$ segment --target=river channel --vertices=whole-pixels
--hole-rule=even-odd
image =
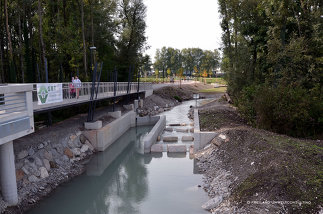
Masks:
[[[110,147],[106,151],[96,154],[87,164],[85,173],[58,187],[48,198],[43,200],[33,209],[27,213],[32,214],[126,214],[199,214],[208,213],[201,208],[202,204],[208,201],[208,197],[202,188],[197,187],[202,183],[202,175],[193,173],[196,171],[194,160],[190,159],[188,153],[172,153],[140,154],[137,149],[143,136],[151,130],[152,126],[140,126],[142,127],[131,128]],[[176,107],[167,115],[167,111],[162,114],[171,118],[174,112],[187,112],[192,101],[190,101]]]

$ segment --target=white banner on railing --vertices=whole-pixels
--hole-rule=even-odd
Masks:
[[[38,105],[50,104],[51,103],[63,102],[62,83],[39,83],[41,84],[37,84],[37,91]]]

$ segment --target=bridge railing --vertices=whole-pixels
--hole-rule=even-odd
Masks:
[[[114,96],[114,82],[101,82],[99,85],[98,92],[97,98],[100,99],[101,98],[110,97]],[[66,99],[72,99],[76,98],[76,90],[77,82],[76,84],[64,82],[62,85],[63,100]],[[83,99],[90,99],[92,84],[92,82],[82,82],[79,88],[79,96]],[[117,82],[116,87],[116,96],[124,95],[127,94],[128,86],[128,82]],[[144,83],[140,82],[139,87],[139,92],[141,92],[145,90],[152,90],[152,83]],[[129,83],[129,93],[133,93],[137,92],[138,88],[138,83],[136,82],[133,82]],[[37,85],[35,82],[33,85],[33,92],[32,96],[33,98],[33,102],[36,102],[38,100],[37,95]],[[99,83],[95,83],[96,87]]]

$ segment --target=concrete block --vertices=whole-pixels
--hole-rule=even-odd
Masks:
[[[149,90],[145,90],[145,98],[151,96],[153,93],[153,89]]]
[[[102,128],[102,121],[98,120],[99,121],[91,122],[85,122],[84,125],[85,129],[92,130],[97,130],[101,128]]]
[[[176,136],[171,136],[167,137],[163,137],[163,141],[166,142],[177,142],[178,141],[178,137]]]
[[[173,132],[173,128],[168,127],[164,129],[166,130],[164,131]]]
[[[152,153],[157,152],[163,152],[163,145],[161,144],[154,144],[153,146],[152,144],[151,151]]]
[[[138,109],[139,105],[139,104],[138,100],[134,100],[134,111],[136,111]]]
[[[167,157],[170,158],[186,158],[186,152],[167,152]]]
[[[127,105],[123,105],[123,107],[127,110],[134,110],[134,104],[131,104]]]
[[[193,136],[182,136],[182,141],[193,141],[194,140]]]
[[[168,152],[187,152],[187,150],[186,145],[170,145],[166,146],[168,147]]]
[[[114,112],[108,112],[108,115],[112,117],[117,119],[121,117],[121,111],[116,111]]]
[[[175,129],[176,132],[188,132],[188,129]]]

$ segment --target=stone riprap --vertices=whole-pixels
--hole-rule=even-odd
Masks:
[[[62,142],[51,142],[51,140],[47,140],[37,145],[21,151],[15,155],[16,178],[20,203],[25,203],[22,205],[18,205],[25,207],[33,204],[48,193],[60,183],[68,180],[69,178],[81,173],[82,165],[78,162],[86,158],[94,153],[94,148],[82,134],[83,133],[79,131],[68,136]],[[3,212],[7,205],[0,197],[1,206],[0,207],[0,213]]]

